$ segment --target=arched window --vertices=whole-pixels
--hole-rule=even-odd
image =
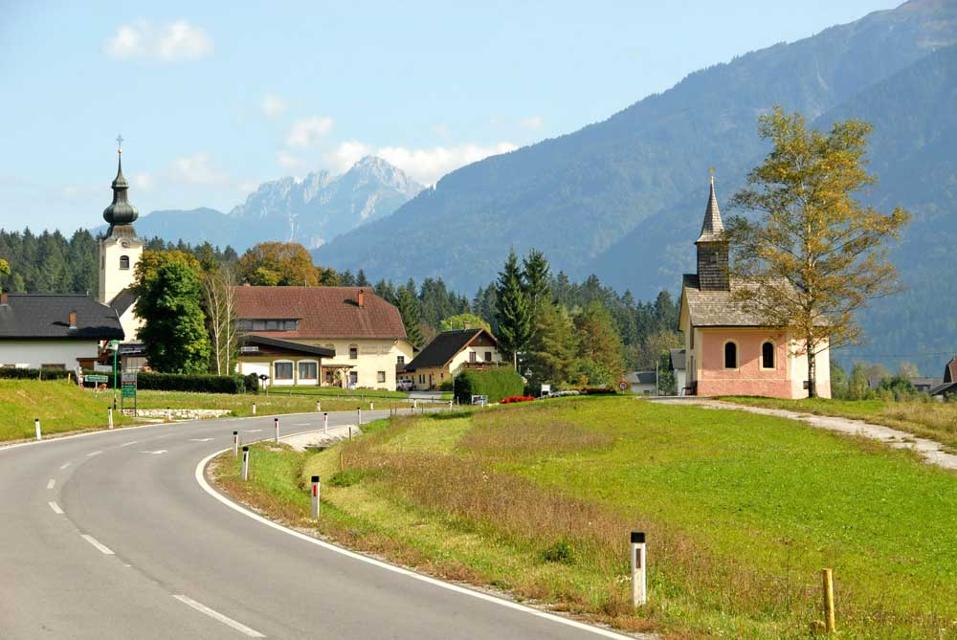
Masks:
[[[120,256],[119,267],[122,270],[129,270],[130,266],[130,261],[129,256],[125,255]]]
[[[764,369],[775,369],[775,347],[774,343],[770,341],[767,341],[762,344],[761,357],[761,367]]]
[[[729,369],[736,369],[738,366],[738,354],[737,343],[730,341],[725,343],[724,348],[724,368]]]

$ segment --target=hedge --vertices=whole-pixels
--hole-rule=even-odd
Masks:
[[[496,403],[507,397],[521,395],[524,390],[524,380],[519,374],[509,367],[501,367],[480,371],[465,371],[454,378],[453,391],[456,401],[460,404],[469,404],[473,395],[487,395],[489,403]]]
[[[156,390],[236,394],[248,392],[258,393],[258,377],[254,374],[244,376],[236,375],[228,376],[209,374],[174,374],[143,371],[137,374],[137,388],[141,390]],[[109,381],[105,384],[110,388],[114,387],[112,372],[99,372],[85,371],[84,374],[105,375]],[[119,374],[120,380],[117,386],[121,386],[122,378]]]
[[[50,380],[59,380],[73,377],[73,372],[65,369],[45,368],[40,369],[30,368],[24,368],[4,367],[0,369],[0,378],[7,379],[27,379]]]

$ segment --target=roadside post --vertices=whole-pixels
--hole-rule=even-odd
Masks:
[[[242,450],[243,454],[242,461],[242,477],[243,481],[248,481],[249,459],[249,446],[243,446]]]
[[[112,407],[108,407],[108,429],[112,430],[114,427],[113,415],[113,411]]]
[[[369,406],[369,410],[372,411],[374,411],[374,402],[370,400]]]
[[[318,400],[316,402],[316,412],[321,412],[321,402],[322,401]]]
[[[35,426],[35,437],[38,442],[42,439],[40,418],[35,418],[34,424]]]
[[[361,426],[362,422],[362,418],[361,407],[357,407],[357,426]]]
[[[277,444],[279,441],[279,418],[275,416],[274,421],[274,440]]]
[[[323,430],[324,434],[328,434],[328,412],[324,412],[326,413],[323,413]]]
[[[350,442],[352,439],[353,427],[350,425],[348,428],[348,435]]]
[[[647,578],[645,532],[631,531],[631,538],[632,602],[635,607],[646,604],[647,602]]]
[[[412,407],[413,413],[417,408],[417,399],[413,399],[413,403]]]
[[[824,568],[822,571],[824,616],[825,632],[832,635],[836,630],[836,626],[834,604],[833,579],[833,573],[831,568]]]
[[[239,431],[233,431],[233,438],[234,442],[233,443],[234,457],[238,457],[239,443]]]
[[[314,474],[311,479],[312,483],[312,491],[311,514],[312,520],[318,520],[319,516],[320,492],[320,476]]]
[[[452,411],[453,409],[453,400],[449,400],[448,405],[449,411]]]
[[[252,405],[252,415],[256,415],[257,413],[257,407],[255,402],[253,402]]]

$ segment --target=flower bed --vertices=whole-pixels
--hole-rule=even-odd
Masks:
[[[535,398],[531,396],[515,395],[504,398],[499,402],[502,404],[509,404],[513,403],[526,402],[535,400]]]

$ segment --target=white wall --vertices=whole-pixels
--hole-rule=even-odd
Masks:
[[[98,264],[99,271],[97,300],[104,304],[108,304],[124,289],[132,285],[136,266],[142,256],[143,244],[139,239],[126,237],[117,238],[111,236],[99,241]],[[120,258],[123,254],[130,258],[130,269],[120,269]],[[128,341],[133,339],[127,336]]]
[[[500,363],[502,360],[500,353],[495,347],[489,346],[468,346],[453,357],[449,364],[449,371],[453,377],[459,373],[460,367],[470,362],[470,353],[476,353],[476,364],[485,363],[485,353],[492,353],[490,364]]]
[[[38,368],[45,364],[54,365],[63,365],[66,369],[73,370],[77,364],[77,358],[95,358],[98,354],[98,340],[51,340],[0,340],[0,365],[22,365],[28,368]]]
[[[336,357],[322,359],[323,366],[334,365],[351,365],[358,375],[357,386],[365,388],[396,390],[396,369],[398,355],[404,356],[406,365],[412,360],[413,348],[407,340],[378,339],[332,339],[330,340],[295,340],[298,342],[335,349]],[[349,357],[350,346],[358,346],[358,357],[354,360]],[[385,372],[385,382],[378,382],[378,371]]]

